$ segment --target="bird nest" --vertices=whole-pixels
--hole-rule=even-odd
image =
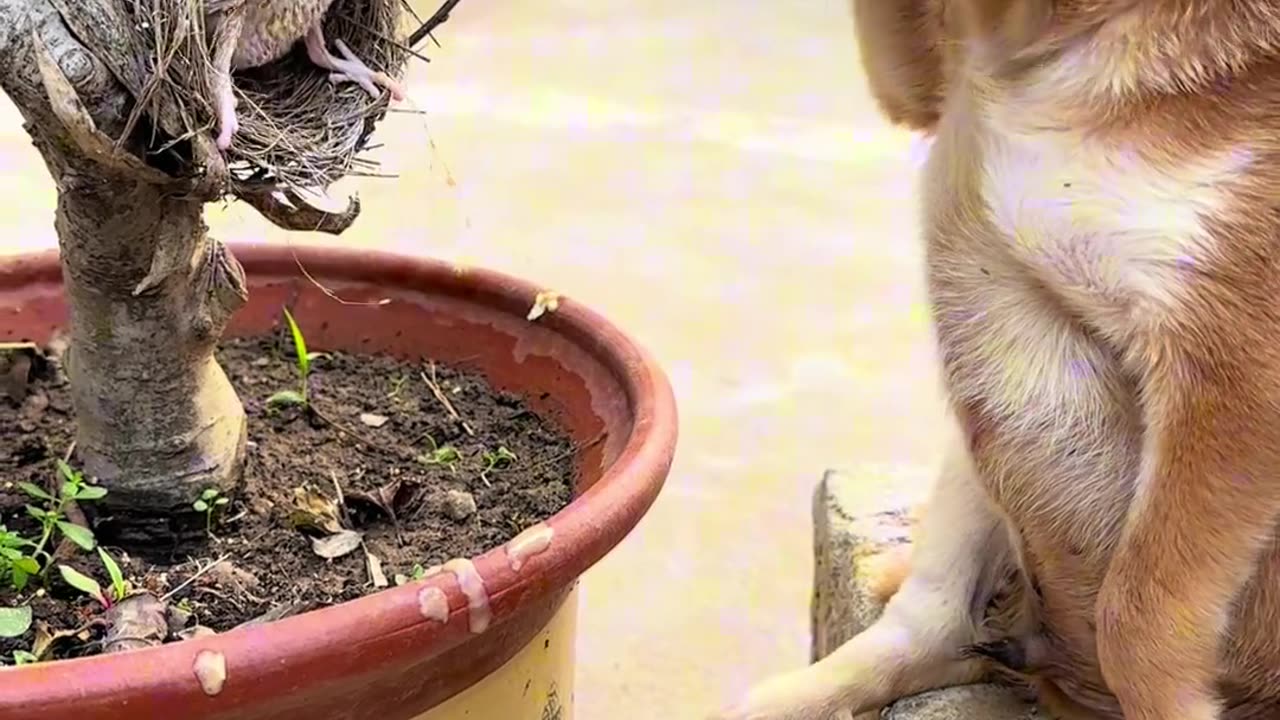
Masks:
[[[375,126],[387,113],[389,101],[387,93],[376,99],[355,83],[336,85],[329,81],[328,73],[310,62],[303,49],[298,48],[274,63],[234,74],[240,128],[225,156],[230,193],[245,198],[273,189],[323,189],[346,175],[369,171],[374,163],[361,158]],[[152,150],[157,154],[180,153],[183,143],[199,135],[208,137],[217,131],[211,69],[212,39],[206,26],[205,0],[128,0],[134,16],[135,40],[149,58],[150,85],[139,106],[153,116],[159,108],[147,107],[164,98],[164,115],[172,120],[168,140]],[[371,68],[400,78],[410,58],[416,55],[409,46],[429,32],[428,24],[442,22],[455,0],[418,28],[411,41],[400,36],[412,11],[405,0],[334,0],[326,15],[324,30],[329,41],[342,40]]]

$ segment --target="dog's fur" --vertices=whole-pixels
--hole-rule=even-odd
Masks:
[[[892,121],[935,135],[923,187],[929,287],[941,360],[958,431],[920,529],[909,573],[879,621],[827,658],[756,688],[741,704],[714,716],[723,720],[832,720],[876,709],[904,695],[1010,672],[1037,685],[1043,704],[1071,720],[1234,720],[1280,718],[1280,288],[1280,4],[1271,0],[854,0],[856,24],[873,95]]]

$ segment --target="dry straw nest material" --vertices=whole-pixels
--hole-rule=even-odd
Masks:
[[[226,157],[232,194],[244,197],[269,188],[323,189],[344,176],[368,171],[373,163],[360,159],[376,123],[387,114],[389,100],[386,93],[376,100],[354,83],[332,85],[326,72],[309,61],[304,51],[296,47],[289,55],[269,65],[237,73],[234,82],[239,102],[240,129]],[[206,24],[205,0],[126,0],[132,9],[138,45],[148,51],[154,98],[166,93],[176,104],[185,136],[172,139],[162,151],[172,151],[180,142],[198,134],[216,133],[211,68],[212,47]],[[405,0],[334,0],[327,13],[324,29],[330,43],[341,38],[369,67],[399,78],[413,53],[402,33],[413,13]],[[414,40],[426,34],[422,22]],[[153,97],[143,97],[145,108]]]

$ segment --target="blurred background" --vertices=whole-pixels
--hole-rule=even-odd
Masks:
[[[237,242],[334,243],[432,256],[516,273],[602,311],[658,355],[675,387],[682,417],[676,465],[661,499],[629,539],[584,578],[576,714],[583,720],[692,719],[767,675],[807,663],[812,490],[826,467],[841,468],[865,480],[867,495],[912,491],[928,481],[943,418],[923,297],[910,136],[881,120],[861,75],[847,1],[651,0],[463,0],[426,52],[434,62],[412,64],[410,110],[391,115],[378,132],[385,178],[356,178],[332,189],[336,197],[359,191],[365,213],[344,237],[282,233],[242,206],[210,208],[214,235]],[[8,100],[0,100],[0,253],[55,247],[52,184]],[[423,17],[435,10],[435,0],[413,0]]]

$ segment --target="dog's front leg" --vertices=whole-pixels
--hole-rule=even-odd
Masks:
[[[1273,440],[1280,423],[1280,355],[1274,342],[1280,329],[1271,298],[1215,298],[1180,309],[1187,311],[1143,339],[1140,354],[1146,364],[1140,371],[1146,428],[1142,468],[1131,509],[1101,589],[1096,609],[1099,658],[1105,679],[1122,706],[1127,720],[1218,720],[1222,712],[1214,691],[1221,641],[1237,593],[1252,575],[1256,556],[1272,536],[1280,508],[1280,446]]]
[[[1000,574],[992,566],[1009,560],[1007,534],[988,504],[965,447],[957,440],[931,495],[914,547],[911,572],[878,621],[816,664],[772,679],[752,690],[740,704],[712,716],[716,720],[832,720],[878,709],[903,696],[945,686],[976,682],[982,669],[978,661],[964,657],[961,649],[976,640],[972,602],[981,584]]]

